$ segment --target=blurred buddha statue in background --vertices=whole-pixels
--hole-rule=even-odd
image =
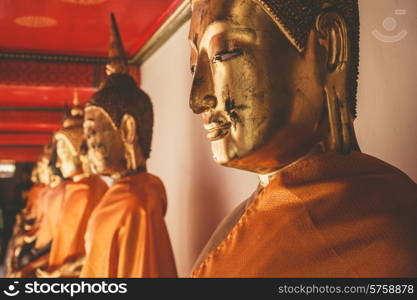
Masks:
[[[30,222],[25,222],[27,226],[35,226],[34,224],[38,221],[40,221],[42,216],[42,203],[41,198],[42,192],[45,188],[45,184],[40,181],[39,176],[39,172],[37,166],[35,165],[32,171],[31,176],[31,181],[33,185],[29,192],[26,205],[22,212],[25,220]]]
[[[259,173],[260,185],[252,197],[237,207],[218,227],[195,264],[191,277],[378,277],[417,276],[417,185],[399,170],[382,161],[360,152],[355,135],[353,121],[356,116],[356,100],[359,54],[359,16],[357,0],[193,0],[191,27],[189,37],[191,45],[191,69],[194,77],[189,105],[194,113],[201,114],[215,161],[224,166]]]
[[[99,174],[112,177],[115,181],[109,189],[91,217],[85,237],[87,255],[80,277],[175,277],[177,273],[173,254],[168,233],[164,219],[167,207],[167,201],[164,185],[159,178],[147,172],[146,161],[150,157],[153,123],[153,110],[151,100],[137,85],[135,81],[128,73],[128,64],[114,17],[111,14],[111,37],[109,55],[110,60],[107,69],[108,77],[101,85],[99,90],[90,99],[85,108],[84,132],[93,169]]]
[[[38,277],[78,277],[81,266],[77,265],[71,266],[72,262],[85,255],[84,242],[84,236],[89,218],[92,212],[102,198],[107,189],[105,182],[98,175],[92,175],[86,163],[80,158],[86,152],[83,148],[83,109],[79,106],[77,94],[75,92],[74,97],[74,105],[65,119],[60,130],[54,134],[54,138],[56,142],[57,161],[57,165],[66,181],[63,201],[61,204],[60,219],[56,224],[56,231],[53,238],[47,268],[39,269],[37,273]]]
[[[29,244],[33,246],[33,242],[36,237],[35,233],[39,226],[42,216],[42,192],[46,185],[39,180],[39,169],[37,165],[40,161],[32,168],[31,177],[32,186],[28,194],[25,206],[20,213],[17,214],[11,239],[10,239],[5,257],[5,276],[8,278],[13,269],[13,262],[15,258],[13,256],[14,251],[18,245]],[[24,239],[23,236],[27,236]]]
[[[32,186],[27,196],[27,200],[25,206],[20,213],[16,215],[16,220],[13,231],[13,238],[14,238],[24,233],[26,233],[38,227],[38,225],[42,217],[42,205],[41,196],[42,192],[46,185],[40,181],[39,174],[39,169],[37,165],[41,163],[40,160],[33,168],[31,174],[31,178]]]
[[[36,223],[40,221],[42,216],[42,210],[41,195],[45,185],[40,181],[39,176],[39,171],[37,165],[35,165],[32,170],[30,179],[32,186],[29,191],[26,201],[25,206],[21,211],[16,217],[16,220],[13,232],[14,231],[13,235],[16,236],[24,231],[28,231],[36,227]]]
[[[55,230],[56,224],[59,218],[59,214],[64,193],[64,189],[65,181],[63,181],[60,173],[55,167],[56,151],[54,142],[44,148],[44,153],[39,160],[36,167],[37,176],[39,181],[44,187],[38,196],[39,198],[36,202],[36,209],[32,209],[36,219],[29,225],[24,226],[22,233],[16,236],[13,240],[13,248],[8,265],[8,277],[34,277],[36,268],[47,264],[52,240]]]

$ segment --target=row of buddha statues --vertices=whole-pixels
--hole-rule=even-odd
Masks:
[[[417,185],[405,174],[393,166],[360,151],[354,129],[359,59],[359,9],[357,0],[193,0],[190,31],[192,87],[189,102],[192,112],[201,115],[215,162],[222,166],[253,172],[259,175],[259,185],[250,198],[242,202],[220,223],[195,262],[189,277],[417,277]],[[164,217],[167,209],[167,198],[162,180],[147,171],[147,161],[150,157],[154,118],[151,98],[140,89],[130,74],[119,32],[113,14],[107,77],[83,108],[76,104],[67,115],[33,171],[34,186],[30,192],[25,209],[19,214],[7,254],[6,264],[8,277],[177,277],[176,265]],[[110,176],[114,182],[109,188],[100,176]]]

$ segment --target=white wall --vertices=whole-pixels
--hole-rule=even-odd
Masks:
[[[187,39],[189,24],[187,23],[155,54],[142,66],[142,87],[151,97],[154,104],[155,120],[153,147],[149,164],[149,170],[160,177],[163,181],[167,190],[168,198],[168,213],[166,218],[176,258],[178,270],[181,276],[187,276],[197,256],[221,218],[243,199],[247,198],[255,188],[257,184],[256,175],[227,168],[221,168],[212,161],[209,143],[205,136],[200,118],[192,113],[188,106],[188,101],[191,82],[191,77],[189,69],[189,52]]]
[[[360,75],[358,99],[358,119],[356,123],[359,143],[363,152],[369,153],[386,161],[401,169],[417,182],[417,61],[416,57],[417,49],[417,0],[362,0],[360,4],[361,22],[361,48]],[[403,31],[408,32],[404,39],[394,43],[389,43],[379,40],[371,33],[375,30],[389,36],[393,36]],[[393,18],[397,23],[397,27],[391,31],[385,29],[383,25],[384,20],[389,23],[390,19],[386,18]],[[406,15],[395,15],[395,9],[406,9]]]
[[[154,103],[155,115],[154,142],[149,167],[151,172],[161,177],[167,189],[169,203],[167,221],[180,276],[187,276],[195,259],[220,220],[238,203],[248,197],[257,185],[257,177],[250,173],[218,166],[212,161],[210,148],[199,117],[194,115],[188,107],[188,102],[191,80],[189,69],[189,50],[187,38],[189,22],[187,23],[155,54],[142,67],[142,88],[149,93]],[[416,107],[416,77],[417,64],[415,57],[416,50],[417,0],[367,0],[361,2],[361,60],[358,108],[359,115],[356,125],[358,136],[362,151],[380,158],[400,168],[417,181],[417,159],[416,132],[417,128]],[[373,29],[378,29],[382,33],[389,33],[383,28],[382,21],[389,16],[396,17],[399,27],[392,32],[398,33],[403,29],[408,30],[407,37],[396,43],[387,43],[377,40],[371,33]],[[393,11],[399,7],[408,10],[405,16],[396,16]]]

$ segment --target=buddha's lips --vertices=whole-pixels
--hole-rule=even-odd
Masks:
[[[226,136],[229,132],[229,130],[232,124],[229,121],[228,123],[221,125],[215,124],[217,123],[212,123],[204,126],[204,128],[208,131],[207,138],[211,141],[215,141],[220,139]]]

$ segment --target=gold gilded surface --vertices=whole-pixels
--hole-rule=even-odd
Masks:
[[[45,147],[44,152],[37,162],[36,166],[37,172],[37,176],[40,183],[51,187],[55,187],[61,182],[62,178],[56,173],[56,169],[53,165],[52,157],[56,155],[56,151],[55,140],[52,144]]]
[[[192,2],[192,16],[189,37],[191,48],[191,70],[193,74],[193,83],[190,98],[190,107],[194,113],[201,115],[213,153],[214,160],[222,165],[265,174],[281,169],[300,158],[313,152],[332,150],[345,153],[358,149],[352,123],[353,117],[349,99],[349,80],[357,80],[350,75],[351,52],[347,25],[343,16],[331,9],[322,9],[308,33],[304,50],[302,54],[266,11],[257,1],[249,0],[218,1],[196,0]]]
[[[91,216],[85,236],[85,260],[79,277],[176,277],[177,273],[174,259],[164,218],[166,210],[166,194],[163,184],[159,178],[146,172],[146,160],[150,157],[153,125],[153,110],[151,100],[137,85],[135,81],[130,75],[125,73],[126,58],[113,14],[112,17],[112,34],[109,53],[108,78],[100,85],[100,89],[90,98],[85,108],[84,135],[92,168],[98,174],[111,176],[115,181]],[[116,254],[112,249],[118,249]],[[115,62],[114,57],[119,58]]]
[[[61,171],[64,178],[71,178],[81,173],[82,173],[81,162],[78,150],[76,150],[70,140],[65,135],[61,134],[56,134],[55,136],[56,142],[58,162],[57,160],[57,166]]]
[[[84,135],[87,143],[88,151],[88,156],[93,169],[96,173],[104,175],[120,174],[125,172],[126,168],[126,159],[125,161],[123,142],[119,131],[115,126],[111,119],[104,110],[98,107],[93,106],[85,108]]]
[[[35,28],[41,28],[52,27],[57,25],[57,20],[53,18],[44,16],[20,16],[22,17],[18,17],[13,21],[17,24],[24,27]]]
[[[100,88],[89,100],[85,108],[84,135],[88,151],[88,156],[91,162],[93,170],[98,174],[111,176],[116,179],[130,175],[142,170],[146,170],[146,159],[150,156],[153,124],[153,109],[151,101],[147,94],[139,89],[133,77],[127,74],[127,60],[115,16],[110,14],[111,30],[109,49],[109,62],[107,66],[108,78],[101,83]]]
[[[56,165],[60,170],[64,178],[72,178],[86,175],[83,168],[80,156],[81,148],[83,141],[83,128],[84,112],[79,103],[78,94],[75,89],[73,99],[73,107],[67,111],[60,130],[54,135],[57,157],[57,161]]]
[[[111,27],[111,32],[109,46],[108,54],[109,60],[108,64],[106,66],[106,75],[110,75],[114,73],[128,73],[128,62],[123,45],[114,14],[113,13],[110,15]]]

